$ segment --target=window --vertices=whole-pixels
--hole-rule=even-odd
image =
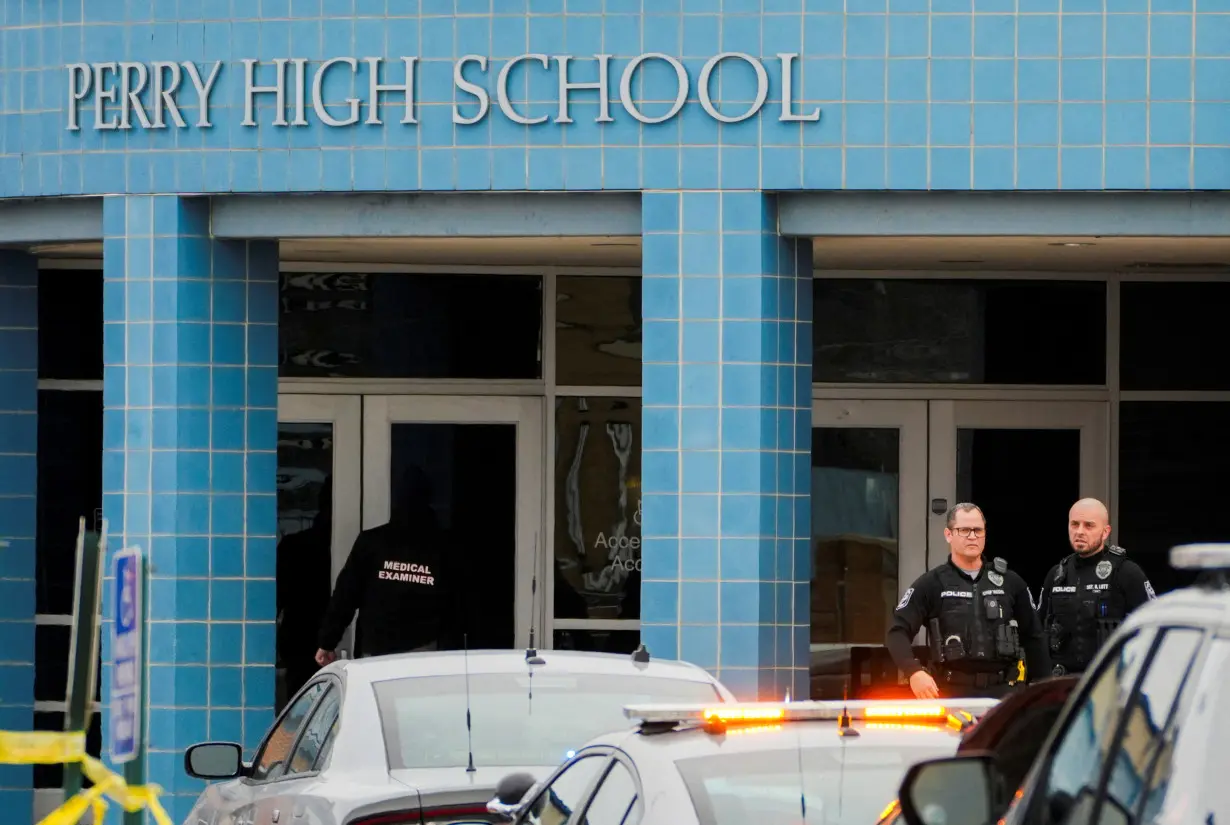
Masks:
[[[253,769],[252,778],[257,781],[265,781],[279,778],[286,770],[289,756],[297,735],[308,713],[316,699],[327,686],[323,680],[311,684],[290,706],[280,719],[265,741]]]
[[[327,693],[317,706],[309,723],[304,729],[286,772],[289,775],[319,770],[317,763],[326,741],[330,736],[340,711],[341,693],[339,689],[330,687]]]
[[[587,806],[585,817],[586,825],[637,825],[641,817],[641,807],[637,798],[637,783],[629,767],[620,760],[616,758]]]
[[[346,273],[282,273],[279,327],[281,377],[435,378],[440,379],[541,379],[542,280],[536,276],[492,275],[425,275]]]
[[[103,273],[101,269],[83,270],[44,269],[39,272],[38,307],[38,374],[40,379],[101,381],[103,377]]]
[[[556,282],[556,384],[567,386],[640,386],[642,373],[642,283],[640,277],[586,276],[560,276]]]
[[[1120,289],[1121,322],[1120,365],[1122,390],[1156,390],[1189,391],[1230,389],[1230,363],[1223,358],[1206,356],[1224,349],[1224,307],[1230,304],[1230,283],[1226,282],[1124,282]]]
[[[1148,649],[1153,634],[1141,632],[1127,637],[1119,645],[1117,652],[1103,659],[1101,672],[1086,682],[1088,686],[1051,756],[1043,778],[1038,785],[1033,802],[1043,810],[1037,822],[1073,825],[1088,822],[1092,811],[1092,802],[1114,743],[1115,731]]]
[[[1106,383],[1106,283],[1097,281],[861,279],[817,278],[813,290],[813,378],[814,382],[1101,385]],[[1070,323],[1040,324],[1037,319],[1053,317],[1058,310]]]
[[[641,545],[641,401],[633,397],[566,397],[556,401],[555,539],[555,590],[554,613],[556,619],[615,619],[636,620],[640,619]],[[572,630],[556,633],[559,646],[586,649],[598,642],[591,638],[574,639]],[[636,640],[605,639],[607,652],[627,652],[635,648]]]
[[[524,817],[525,822],[557,823],[563,825],[584,800],[587,791],[602,768],[608,763],[609,757],[605,754],[594,754],[579,757],[571,764],[564,768],[527,808],[534,814],[534,818]]]
[[[470,673],[468,691],[474,761],[478,768],[557,764],[579,745],[605,732],[629,727],[622,708],[636,703],[699,703],[720,701],[720,695],[710,682],[655,677],[588,674],[519,673]],[[469,748],[467,729],[467,687],[464,675],[411,677],[383,681],[374,685],[391,769],[439,768],[467,765]]]
[[[1187,680],[1187,674],[1202,637],[1202,632],[1194,629],[1179,629],[1166,631],[1158,643],[1130,710],[1126,713],[1117,751],[1111,763],[1110,774],[1098,820],[1104,823],[1133,822],[1154,762],[1168,747],[1168,722]]]

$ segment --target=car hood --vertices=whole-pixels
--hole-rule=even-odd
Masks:
[[[429,798],[445,795],[461,800],[481,797],[484,802],[490,798],[501,779],[512,773],[525,772],[540,780],[550,774],[557,766],[511,766],[479,767],[471,774],[463,767],[399,769],[389,771],[391,778],[419,792],[425,805],[437,804]]]

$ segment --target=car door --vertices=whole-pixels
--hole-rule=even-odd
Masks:
[[[220,822],[232,822],[236,825],[254,825],[268,821],[272,816],[268,813],[262,815],[261,806],[268,800],[265,788],[283,774],[301,729],[310,715],[312,709],[329,684],[322,676],[304,687],[278,718],[261,743],[248,775],[234,783],[234,790],[222,806]]]
[[[320,788],[321,755],[339,718],[343,694],[340,684],[330,678],[324,692],[316,702],[307,723],[302,726],[284,769],[280,774],[262,785],[256,792],[258,817],[256,825],[276,825],[290,821],[303,823],[305,811],[321,807],[323,803]],[[320,821],[318,816],[305,821]]]
[[[640,779],[633,763],[622,752],[616,751],[610,764],[596,786],[590,792],[583,804],[582,815],[584,825],[640,825],[644,812],[643,797]]]
[[[1045,755],[1032,769],[1024,794],[1009,810],[1005,819],[1009,825],[1137,825],[1149,771],[1162,752],[1172,717],[1190,681],[1188,677],[1203,645],[1204,630],[1192,627],[1144,628],[1124,635],[1099,663],[1098,669],[1085,683],[1081,695],[1059,723],[1063,726],[1049,742]]]

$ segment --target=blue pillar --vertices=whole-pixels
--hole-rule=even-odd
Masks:
[[[35,575],[37,401],[37,261],[32,255],[0,249],[0,730],[27,731],[33,729],[36,590]],[[31,767],[0,766],[0,808],[16,821],[33,815],[33,780]]]
[[[807,698],[809,653],[811,370],[811,243],[778,236],[775,197],[756,192],[649,192],[643,196],[643,486],[644,490],[642,639],[654,655],[686,659],[710,670],[743,699]]]
[[[274,701],[277,382],[277,242],[221,242],[209,237],[209,201],[171,196],[111,196],[104,204],[104,508],[111,534],[109,550],[135,545],[147,551],[151,566],[148,653],[147,779],[166,789],[169,814],[181,822],[203,784],[185,776],[182,765],[184,748],[200,740],[231,740],[253,748],[272,719]],[[104,703],[108,698],[110,650],[104,643]],[[103,716],[104,756],[109,732],[109,710]]]

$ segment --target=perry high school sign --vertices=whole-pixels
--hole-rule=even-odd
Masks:
[[[571,123],[570,94],[575,91],[598,91],[598,123],[613,122],[612,109],[617,105],[642,124],[655,124],[670,120],[680,113],[692,92],[705,112],[720,123],[739,123],[759,114],[768,100],[771,70],[780,72],[777,87],[782,91],[777,120],[785,122],[816,122],[820,110],[801,111],[794,90],[794,66],[799,54],[777,54],[778,61],[766,61],[744,53],[726,52],[707,59],[694,81],[680,59],[655,52],[634,56],[617,76],[611,70],[612,55],[596,55],[597,79],[582,81],[574,79],[570,55],[525,54],[506,61],[492,80],[487,56],[465,55],[452,63],[456,102],[451,107],[453,124],[468,125],[480,122],[495,108],[511,122],[526,125]],[[257,127],[261,100],[274,103],[267,113],[270,125],[277,127],[304,127],[315,121],[329,127],[383,124],[381,105],[396,95],[401,124],[417,125],[420,114],[416,93],[419,58],[401,56],[405,79],[388,82],[384,58],[335,57],[317,64],[303,58],[283,58],[269,61],[272,82],[258,82],[259,60],[242,59],[243,127]],[[107,130],[189,128],[187,114],[197,128],[211,128],[211,107],[226,72],[224,62],[205,63],[155,61],[78,63],[67,66],[67,130]],[[514,68],[524,63],[527,70],[554,72],[557,82],[556,113],[530,116],[509,97],[509,77]],[[720,110],[713,100],[713,72],[726,61],[755,77],[756,95],[751,102],[725,103]],[[645,65],[663,63],[673,71],[674,78],[648,106],[633,94],[634,81]],[[330,101],[324,91],[325,79],[332,73],[349,73],[362,96]]]

